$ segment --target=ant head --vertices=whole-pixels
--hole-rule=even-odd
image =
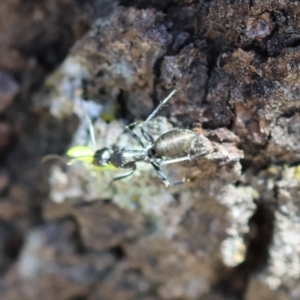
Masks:
[[[112,153],[112,150],[108,148],[103,148],[101,149],[96,151],[94,155],[94,159],[93,164],[97,166],[105,166],[109,164]]]

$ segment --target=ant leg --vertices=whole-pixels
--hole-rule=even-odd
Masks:
[[[158,112],[167,101],[178,91],[176,89],[174,90],[162,101],[161,102],[156,108],[148,117],[145,121],[142,127],[146,126],[144,125],[146,124],[153,119]]]
[[[146,140],[150,142],[150,143],[154,143],[154,140],[152,136],[145,130],[145,126],[153,119],[162,107],[177,91],[177,89],[175,89],[162,101],[161,102],[148,117],[144,122],[141,128],[141,131]]]
[[[160,168],[160,167],[153,162],[151,163],[157,173],[159,178],[162,180],[166,187],[171,186],[179,185],[187,182],[186,181],[186,180],[181,181],[172,183],[170,183],[167,179],[165,175]]]
[[[113,179],[112,180],[110,183],[110,185],[115,181],[121,180],[132,175],[136,169],[136,165],[134,163],[133,168],[133,169],[126,173],[116,177]]]
[[[130,124],[125,127],[127,127],[131,128],[136,126],[137,124],[143,122],[140,120],[133,122]]]
[[[177,158],[173,159],[163,160],[158,163],[160,166],[170,164],[176,163],[184,161],[190,161],[196,158],[206,154],[207,153],[199,153],[201,154],[197,154],[190,156],[191,155],[184,156],[186,157]]]
[[[159,164],[160,166],[176,163],[184,161],[191,160],[191,158],[189,155],[184,157],[179,158],[164,160],[160,161]]]
[[[136,125],[139,121],[137,121],[129,125],[125,126],[125,131],[129,133],[144,149],[145,147],[145,146],[139,136],[132,131],[130,127],[132,127]]]
[[[152,144],[154,143],[154,140],[152,136],[146,131],[145,131],[143,127],[140,128],[142,134],[146,140]]]

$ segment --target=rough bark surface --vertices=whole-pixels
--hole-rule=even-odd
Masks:
[[[300,299],[300,166],[300,47],[300,4],[296,1],[207,1],[145,0],[25,1],[5,0],[0,3],[0,293],[3,300],[60,299],[64,300],[85,299],[151,300],[158,299]],[[168,166],[164,170],[171,182],[187,178],[186,184],[166,189],[149,164],[138,163],[138,170],[128,179],[109,184],[123,170],[98,170],[80,161],[68,167],[64,160],[42,160],[46,155],[55,154],[63,157],[69,146],[90,144],[86,114],[92,119],[98,148],[116,145],[132,149],[139,148],[131,136],[123,132],[124,126],[135,120],[145,120],[158,103],[176,87],[177,92],[147,128],[157,138],[174,127],[194,130],[197,137],[190,154],[202,153],[197,159]]]

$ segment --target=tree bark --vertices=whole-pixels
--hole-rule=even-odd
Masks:
[[[0,27],[6,39],[1,45],[0,69],[8,74],[5,78],[15,87],[5,99],[16,98],[10,109],[3,107],[2,114],[10,117],[19,142],[3,147],[4,175],[8,182],[3,189],[7,192],[0,200],[0,216],[17,238],[16,252],[21,254],[10,258],[4,245],[1,249],[3,264],[4,299],[145,299],[299,299],[300,267],[299,170],[300,150],[299,48],[300,4],[292,1],[124,1],[91,1],[75,2],[18,5],[40,21],[43,27],[37,27],[31,18],[23,20],[25,13],[14,13],[12,19]],[[149,163],[137,163],[138,170],[128,179],[108,185],[113,177],[125,173],[121,170],[96,170],[80,161],[68,167],[62,162],[45,163],[50,168],[41,167],[40,160],[47,154],[63,155],[68,147],[91,143],[86,114],[92,119],[98,148],[117,146],[132,149],[139,148],[131,136],[123,132],[124,126],[136,120],[145,120],[157,105],[175,88],[176,92],[147,129],[156,139],[173,128],[189,129],[196,133],[197,141],[191,152],[203,154],[191,161],[169,165],[163,169],[170,181],[187,180],[185,184],[166,189]],[[6,3],[1,11],[14,11],[11,0]],[[17,35],[7,29],[19,26],[25,24]],[[2,244],[7,245],[11,241],[4,235]],[[12,58],[12,49],[18,54],[18,61]],[[71,8],[73,19],[68,13]]]

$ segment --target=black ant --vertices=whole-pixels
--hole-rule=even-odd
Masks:
[[[178,90],[173,90],[157,107],[148,117],[143,123],[140,129],[143,136],[150,144],[146,146],[138,135],[131,130],[139,122],[135,122],[125,127],[125,130],[140,144],[141,148],[140,150],[133,150],[125,148],[121,148],[114,146],[111,148],[106,147],[98,150],[93,154],[91,163],[97,166],[106,166],[110,164],[117,168],[131,169],[130,171],[114,178],[113,181],[122,179],[132,175],[136,169],[136,162],[145,162],[151,164],[166,187],[181,184],[186,182],[186,180],[170,183],[161,169],[160,166],[185,161],[189,161],[203,154],[190,155],[191,150],[194,148],[195,143],[197,140],[197,135],[194,131],[185,129],[173,129],[163,134],[155,140],[152,136],[146,129],[147,124],[152,120],[163,106]],[[92,125],[89,119],[90,131],[93,142],[95,143],[95,139]],[[70,151],[67,155],[72,156]],[[79,154],[76,158],[80,158]]]

